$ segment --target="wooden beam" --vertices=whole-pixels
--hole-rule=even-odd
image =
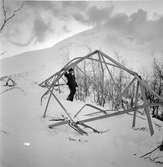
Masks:
[[[115,81],[110,70],[109,69],[103,56],[104,55],[101,56],[105,65],[108,72],[109,73],[114,85],[117,86]]]
[[[70,120],[74,122],[72,118],[69,113],[68,113],[66,109],[63,105],[55,95],[52,91],[51,93],[55,99],[59,104],[66,114]]]
[[[77,57],[69,61],[63,68],[64,70],[66,68],[67,69],[74,65],[74,63],[77,64],[81,61],[88,58],[93,55],[99,52],[97,51],[99,50],[95,50],[95,51],[90,53],[83,57]],[[72,62],[75,61],[77,62]]]
[[[76,68],[80,69],[78,70],[80,71],[90,80],[91,80],[88,75],[86,75],[84,71],[79,67],[78,66],[77,64]]]
[[[138,74],[137,73],[131,70],[130,70],[123,65],[118,62],[112,58],[101,51],[99,51],[102,55],[108,59],[113,63],[118,66],[125,71],[129,73],[134,76],[134,75]]]
[[[134,106],[137,106],[138,98],[139,85],[139,81],[137,81],[136,90],[135,101]],[[138,111],[134,110],[133,120],[132,127],[135,127],[136,119],[136,112]]]
[[[120,67],[114,64],[102,61],[103,65],[105,63],[108,65],[118,68],[120,68]],[[89,57],[89,58],[86,59],[91,60],[98,62],[100,61],[94,58]]]
[[[51,97],[52,94],[51,91],[47,102],[43,116],[44,119],[46,116],[47,111],[48,107]],[[52,93],[54,89],[54,85],[53,87],[49,88],[52,89]]]
[[[154,134],[154,131],[151,119],[150,114],[149,108],[146,106],[145,105],[144,109],[148,122],[148,124],[151,136]],[[145,104],[147,104],[148,103],[145,95],[145,90],[142,84],[140,82],[140,87],[143,99]]]
[[[42,100],[46,94],[47,95],[50,91],[50,89],[56,84],[54,83],[53,85],[54,80],[51,85],[48,87],[46,85],[47,90],[48,89],[41,97],[41,102],[42,104]]]
[[[93,55],[98,53],[98,51],[96,49],[94,52],[90,53],[85,56],[80,58],[80,59],[73,63],[69,63],[67,66],[67,68],[72,68],[78,64],[85,59],[86,59]]]
[[[102,102],[102,106],[104,106],[104,70],[101,58],[102,56],[101,57],[100,52],[98,52],[99,61],[101,66],[102,76],[101,75],[102,85],[102,91],[101,89],[102,96],[102,100],[101,98]]]
[[[39,86],[40,86],[45,82],[51,79],[55,76],[58,75],[63,71],[65,71],[69,69],[72,63],[72,65],[75,63],[77,63],[83,60],[83,58],[86,58],[84,57],[77,57],[73,59],[68,62],[62,69],[58,71],[54,74],[45,80],[40,83]],[[96,53],[98,51],[95,51],[91,53],[86,56],[86,57]],[[72,62],[75,61],[77,62]]]
[[[119,99],[124,95],[127,90],[128,88],[129,90],[129,88],[133,83],[136,79],[135,76],[130,83],[128,85],[122,92],[119,96]]]
[[[74,115],[74,118],[78,116],[81,111],[86,107],[87,107],[87,106],[98,110],[106,114],[106,111],[111,111],[107,109],[107,110],[102,109],[96,106],[90,104],[86,104],[80,108],[78,112]]]
[[[113,84],[117,87],[117,85],[113,77],[111,72],[108,67],[104,58],[102,54],[101,56],[102,58],[108,72],[112,80]],[[110,95],[111,99],[112,97],[113,102],[112,103],[114,102],[114,99],[110,92],[111,91],[108,91]]]
[[[136,109],[144,108],[144,105],[141,105],[139,106],[125,110],[112,113],[108,114],[107,114],[100,116],[95,117],[81,120],[80,120],[76,122],[81,122],[85,123],[86,122],[90,122],[98,120],[107,118],[120,115],[125,114],[131,112],[133,112],[133,109],[137,110]],[[68,120],[60,122],[57,123],[54,123],[48,126],[51,128],[58,126],[63,125],[68,123]]]
[[[46,92],[45,92],[41,98],[41,99],[47,94],[50,92],[50,93],[46,106],[43,116],[44,119],[46,116],[46,114],[48,107],[51,97],[52,94],[54,89],[54,85],[56,84],[57,80],[58,80],[63,76],[65,72],[63,72],[59,75],[58,76],[53,82]]]

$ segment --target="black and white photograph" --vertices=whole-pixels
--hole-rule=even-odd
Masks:
[[[77,1],[61,0],[0,0],[0,167],[138,167],[163,167],[163,161],[163,0],[106,0],[100,1],[90,0]]]

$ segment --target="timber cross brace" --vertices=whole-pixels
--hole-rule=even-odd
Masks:
[[[45,93],[41,96],[41,105],[45,96],[49,95],[48,97],[43,116],[45,119],[47,111],[51,98],[55,99],[61,107],[66,115],[66,118],[56,123],[49,125],[49,128],[52,128],[56,126],[67,124],[75,130],[82,134],[88,134],[84,130],[79,127],[79,125],[92,129],[95,132],[100,132],[93,128],[85,124],[85,123],[114,116],[123,114],[131,112],[134,112],[133,116],[133,120],[132,127],[135,127],[136,118],[136,114],[139,109],[143,109],[147,119],[150,132],[151,136],[154,134],[154,130],[152,124],[149,107],[154,106],[163,105],[163,98],[153,91],[145,81],[135,72],[129,69],[123,65],[106,54],[99,50],[95,50],[95,51],[90,53],[83,57],[77,57],[68,62],[63,68],[39,84],[39,86],[47,89]],[[84,75],[87,79],[92,80],[92,78],[87,75],[85,67],[83,71],[79,65],[85,61],[89,61],[93,68],[94,62],[96,62],[99,68],[100,74],[100,81],[101,89],[99,90],[101,94],[100,98],[103,103],[105,97],[104,88],[104,80],[106,77],[110,77],[110,82],[115,86],[111,88],[117,90],[118,86],[109,67],[112,67],[123,71],[128,73],[132,78],[132,79],[129,83],[122,91],[118,93],[117,97],[115,99],[113,92],[112,94],[108,91],[109,96],[113,103],[119,102],[123,103],[125,95],[129,90],[134,88],[133,92],[132,101],[132,105],[127,107],[127,108],[122,105],[123,109],[112,113],[108,113],[108,111],[114,111],[112,110],[105,110],[93,105],[89,104],[84,105],[74,116],[70,115],[67,110],[61,102],[57,97],[54,92],[56,87],[60,89],[61,85],[65,85],[64,75],[69,68],[74,68]],[[99,116],[84,119],[82,120],[78,120],[77,117],[85,107],[89,107],[98,110],[104,114]],[[149,103],[146,96],[147,91],[149,92],[159,99],[160,103]],[[139,102],[140,96],[143,103],[140,106]],[[93,70],[94,74],[93,73],[94,81],[96,81],[97,77],[95,79],[95,71]],[[89,66],[89,64],[84,64],[84,66]],[[61,79],[64,83],[62,84],[60,82]],[[89,68],[90,71],[90,67]]]

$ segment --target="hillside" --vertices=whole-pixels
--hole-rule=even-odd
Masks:
[[[84,56],[91,51],[98,49],[102,50],[109,55],[114,58],[121,62],[131,69],[138,72],[142,72],[144,70],[150,72],[153,58],[160,55],[152,55],[151,51],[147,47],[147,46],[140,43],[133,38],[123,33],[118,32],[104,27],[98,27],[93,29],[85,31],[73,36],[58,43],[50,48],[39,50],[27,52],[8,58],[4,59],[0,61],[2,69],[2,75],[8,75],[16,73],[20,73],[30,71],[34,71],[39,70],[38,74],[43,76],[42,78],[47,77],[48,73],[52,74],[57,67],[58,64],[62,64],[62,67],[71,58],[80,56]]]

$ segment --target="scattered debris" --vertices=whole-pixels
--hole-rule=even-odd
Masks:
[[[162,143],[152,150],[141,156],[139,157],[141,158],[148,159],[153,162],[156,163],[163,164],[163,161],[157,160],[162,157],[158,156],[154,157],[152,157],[152,153],[156,151],[156,150],[163,151],[163,140]]]
[[[13,79],[9,78],[7,79],[9,80],[7,80],[5,85],[4,86],[12,87],[16,85],[16,83]]]
[[[133,128],[136,132],[137,130],[140,131],[147,131],[147,128],[146,127],[143,127],[139,128]]]
[[[10,77],[12,76],[2,76],[4,77],[0,77],[0,81],[4,84],[2,85],[8,87],[12,87],[16,86],[16,82]]]
[[[162,105],[163,98],[150,88],[150,87],[142,78],[139,74],[129,69],[106,54],[99,50],[95,50],[95,51],[90,53],[83,57],[78,57],[73,59],[67,63],[64,67],[54,74],[39,84],[39,86],[44,87],[42,88],[47,88],[46,92],[41,96],[41,104],[45,96],[49,95],[43,116],[45,119],[49,103],[52,97],[55,99],[64,111],[69,120],[70,121],[63,121],[63,124],[67,124],[77,131],[81,134],[88,134],[80,128],[79,127],[75,122],[73,119],[82,111],[84,107],[88,106],[92,108],[96,109],[103,113],[105,114],[103,115],[98,117],[92,118],[85,120],[80,120],[80,122],[85,123],[85,122],[94,121],[98,119],[108,118],[108,117],[117,115],[124,114],[131,112],[134,112],[133,116],[133,120],[132,127],[135,127],[136,119],[138,111],[139,113],[138,109],[144,109],[144,112],[147,118],[149,128],[151,136],[154,134],[154,131],[151,118],[150,113],[149,107],[154,107],[160,105]],[[117,86],[114,80],[113,76],[108,67],[109,66],[115,67],[124,71],[125,71],[133,77],[133,78],[120,94],[119,93],[116,100],[117,102],[114,107],[117,111],[120,107],[122,104],[123,111],[119,111],[115,113],[109,114],[106,112],[107,110],[102,109],[93,105],[89,104],[84,105],[74,116],[73,118],[70,115],[67,110],[61,102],[54,93],[55,87],[58,86],[65,85],[66,84],[60,82],[61,78],[65,83],[65,81],[63,78],[64,74],[66,73],[68,69],[76,67],[79,69],[78,64],[84,61],[88,60],[92,62],[95,61],[99,63],[101,68],[101,73],[102,79],[101,77],[102,83],[102,89],[104,88],[104,69],[105,67],[109,75],[106,75],[111,78],[116,88]],[[130,105],[128,104],[125,108],[124,101],[125,96],[126,92],[135,84],[136,84],[136,89],[134,94],[133,96],[135,97],[130,97],[131,104]],[[149,103],[148,100],[146,93],[148,92],[159,99],[160,100],[156,103]],[[103,89],[102,92],[100,101],[99,99],[101,105],[104,104],[104,94]],[[141,95],[143,103],[144,104],[140,105],[139,104],[138,100],[140,95]],[[86,75],[84,71],[80,69],[84,75]],[[113,102],[115,102],[115,98],[111,98]],[[53,125],[50,125],[49,128],[53,128]],[[96,132],[98,132],[94,129],[91,129]],[[135,99],[135,101],[132,100]],[[140,129],[143,130],[145,129]]]

